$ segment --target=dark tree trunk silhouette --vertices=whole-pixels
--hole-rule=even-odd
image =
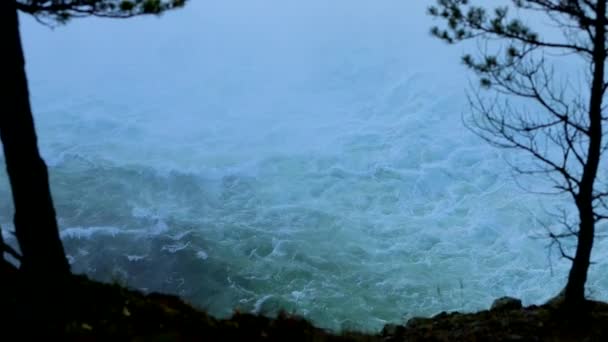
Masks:
[[[160,15],[166,11],[184,6],[187,0],[128,1],[106,0],[76,1],[51,0],[43,1],[15,0],[0,0],[0,44],[2,44],[1,83],[2,89],[0,97],[3,106],[0,115],[0,132],[15,210],[14,220],[16,236],[21,250],[21,270],[30,275],[50,275],[54,277],[69,274],[70,270],[59,235],[58,227],[50,190],[47,168],[38,151],[36,134],[30,105],[23,50],[20,37],[18,11],[31,15],[39,22],[46,25],[63,24],[73,17],[97,16],[107,18],[126,18],[143,15]]]
[[[575,200],[579,211],[580,224],[579,225],[577,249],[569,275],[565,295],[566,305],[575,306],[585,301],[585,284],[590,263],[590,258],[594,239],[596,218],[593,206],[594,196],[594,185],[601,156],[602,142],[602,108],[604,89],[604,77],[606,54],[606,28],[604,20],[606,13],[606,1],[598,1],[596,11],[595,36],[593,50],[593,74],[588,116],[589,124],[589,142],[586,162],[582,175],[578,193]]]
[[[61,276],[69,273],[70,268],[66,258],[60,237],[50,190],[47,168],[39,153],[34,123],[30,104],[24,57],[20,36],[16,3],[12,0],[2,0],[0,4],[0,28],[3,60],[0,64],[2,85],[1,97],[3,106],[0,115],[0,137],[2,141],[7,171],[11,187],[15,212],[14,217],[15,233],[22,253],[21,269],[28,274],[47,275],[53,277]]]
[[[60,340],[65,326],[64,315],[74,303],[70,298],[72,285],[69,266],[60,237],[50,190],[47,167],[38,150],[36,132],[30,104],[23,49],[20,36],[18,12],[33,16],[40,23],[50,26],[64,24],[74,17],[96,16],[107,18],[126,18],[143,15],[160,15],[166,11],[182,7],[187,0],[126,1],[112,0],[69,1],[59,0],[33,1],[29,0],[0,0],[0,43],[2,47],[2,58],[0,64],[0,100],[2,104],[0,111],[0,139],[3,145],[5,161],[15,209],[14,220],[16,238],[21,250],[21,254],[0,242],[0,253],[8,253],[20,262],[19,270],[0,259],[0,272],[14,275],[15,287],[6,292],[16,307],[10,314],[6,328],[11,329],[24,340],[37,335],[42,326],[51,327],[56,340]],[[2,336],[12,336],[6,330],[3,324]],[[47,334],[47,339],[54,339]]]

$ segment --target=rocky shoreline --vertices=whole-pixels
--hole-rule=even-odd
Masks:
[[[216,319],[186,303],[178,297],[156,293],[146,294],[114,284],[105,284],[90,280],[83,276],[74,276],[70,284],[70,293],[57,308],[51,308],[60,320],[50,318],[36,323],[35,335],[53,335],[63,341],[227,341],[396,341],[608,341],[608,303],[589,301],[587,313],[574,315],[562,309],[559,296],[545,305],[524,307],[519,299],[507,297],[497,299],[490,309],[472,313],[444,312],[429,318],[417,317],[402,325],[388,324],[377,334],[350,332],[335,333],[318,328],[304,318],[284,313],[280,314],[275,318],[237,312],[229,319]],[[13,313],[19,310],[19,302],[11,294],[15,289],[5,287],[12,282],[3,281],[0,298],[4,314],[1,320],[3,327],[24,327],[23,322],[17,322]],[[9,338],[11,331],[20,333],[19,329],[1,329],[3,340],[14,340]],[[33,324],[25,324],[28,329]]]

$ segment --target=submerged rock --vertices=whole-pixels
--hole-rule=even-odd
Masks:
[[[496,299],[491,306],[491,310],[513,310],[520,309],[522,308],[522,304],[521,300],[516,298],[506,296]]]

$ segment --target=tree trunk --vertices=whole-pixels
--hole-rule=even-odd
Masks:
[[[39,154],[35,129],[29,99],[29,94],[25,70],[25,64],[19,29],[17,10],[13,0],[1,0],[0,5],[0,30],[3,60],[0,64],[2,112],[0,114],[0,138],[3,144],[4,155],[15,209],[14,220],[16,236],[22,253],[21,269],[28,274],[40,276],[49,276],[48,280],[64,275],[69,274],[69,267],[60,238],[50,191],[47,168]]]
[[[565,303],[568,308],[580,308],[585,301],[585,284],[587,279],[587,275],[590,262],[591,251],[593,246],[594,234],[594,228],[593,211],[586,208],[579,208],[579,215],[581,222],[579,226],[579,232],[577,248],[576,252],[569,275],[565,295]]]
[[[595,25],[595,31],[593,57],[593,74],[589,110],[589,142],[587,158],[576,199],[576,203],[579,213],[579,228],[577,248],[569,276],[565,294],[565,302],[568,307],[578,307],[585,302],[585,286],[594,239],[595,221],[593,205],[593,199],[594,185],[601,155],[602,133],[602,110],[605,62],[606,56],[606,29],[605,25],[606,5],[606,0],[597,1],[597,21]]]

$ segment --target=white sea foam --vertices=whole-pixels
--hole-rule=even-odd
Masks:
[[[102,234],[109,235],[114,237],[118,234],[123,232],[122,230],[116,227],[69,227],[61,230],[61,237],[66,238],[87,239],[91,237],[96,234]]]
[[[207,260],[208,259],[208,255],[205,251],[201,250],[197,252],[196,255],[199,259],[203,260]]]
[[[128,261],[135,262],[140,261],[146,258],[148,256],[146,255],[125,255]]]
[[[190,242],[185,242],[187,243],[176,244],[166,245],[161,248],[161,250],[170,252],[171,253],[175,253],[182,250],[186,248],[190,245]]]

